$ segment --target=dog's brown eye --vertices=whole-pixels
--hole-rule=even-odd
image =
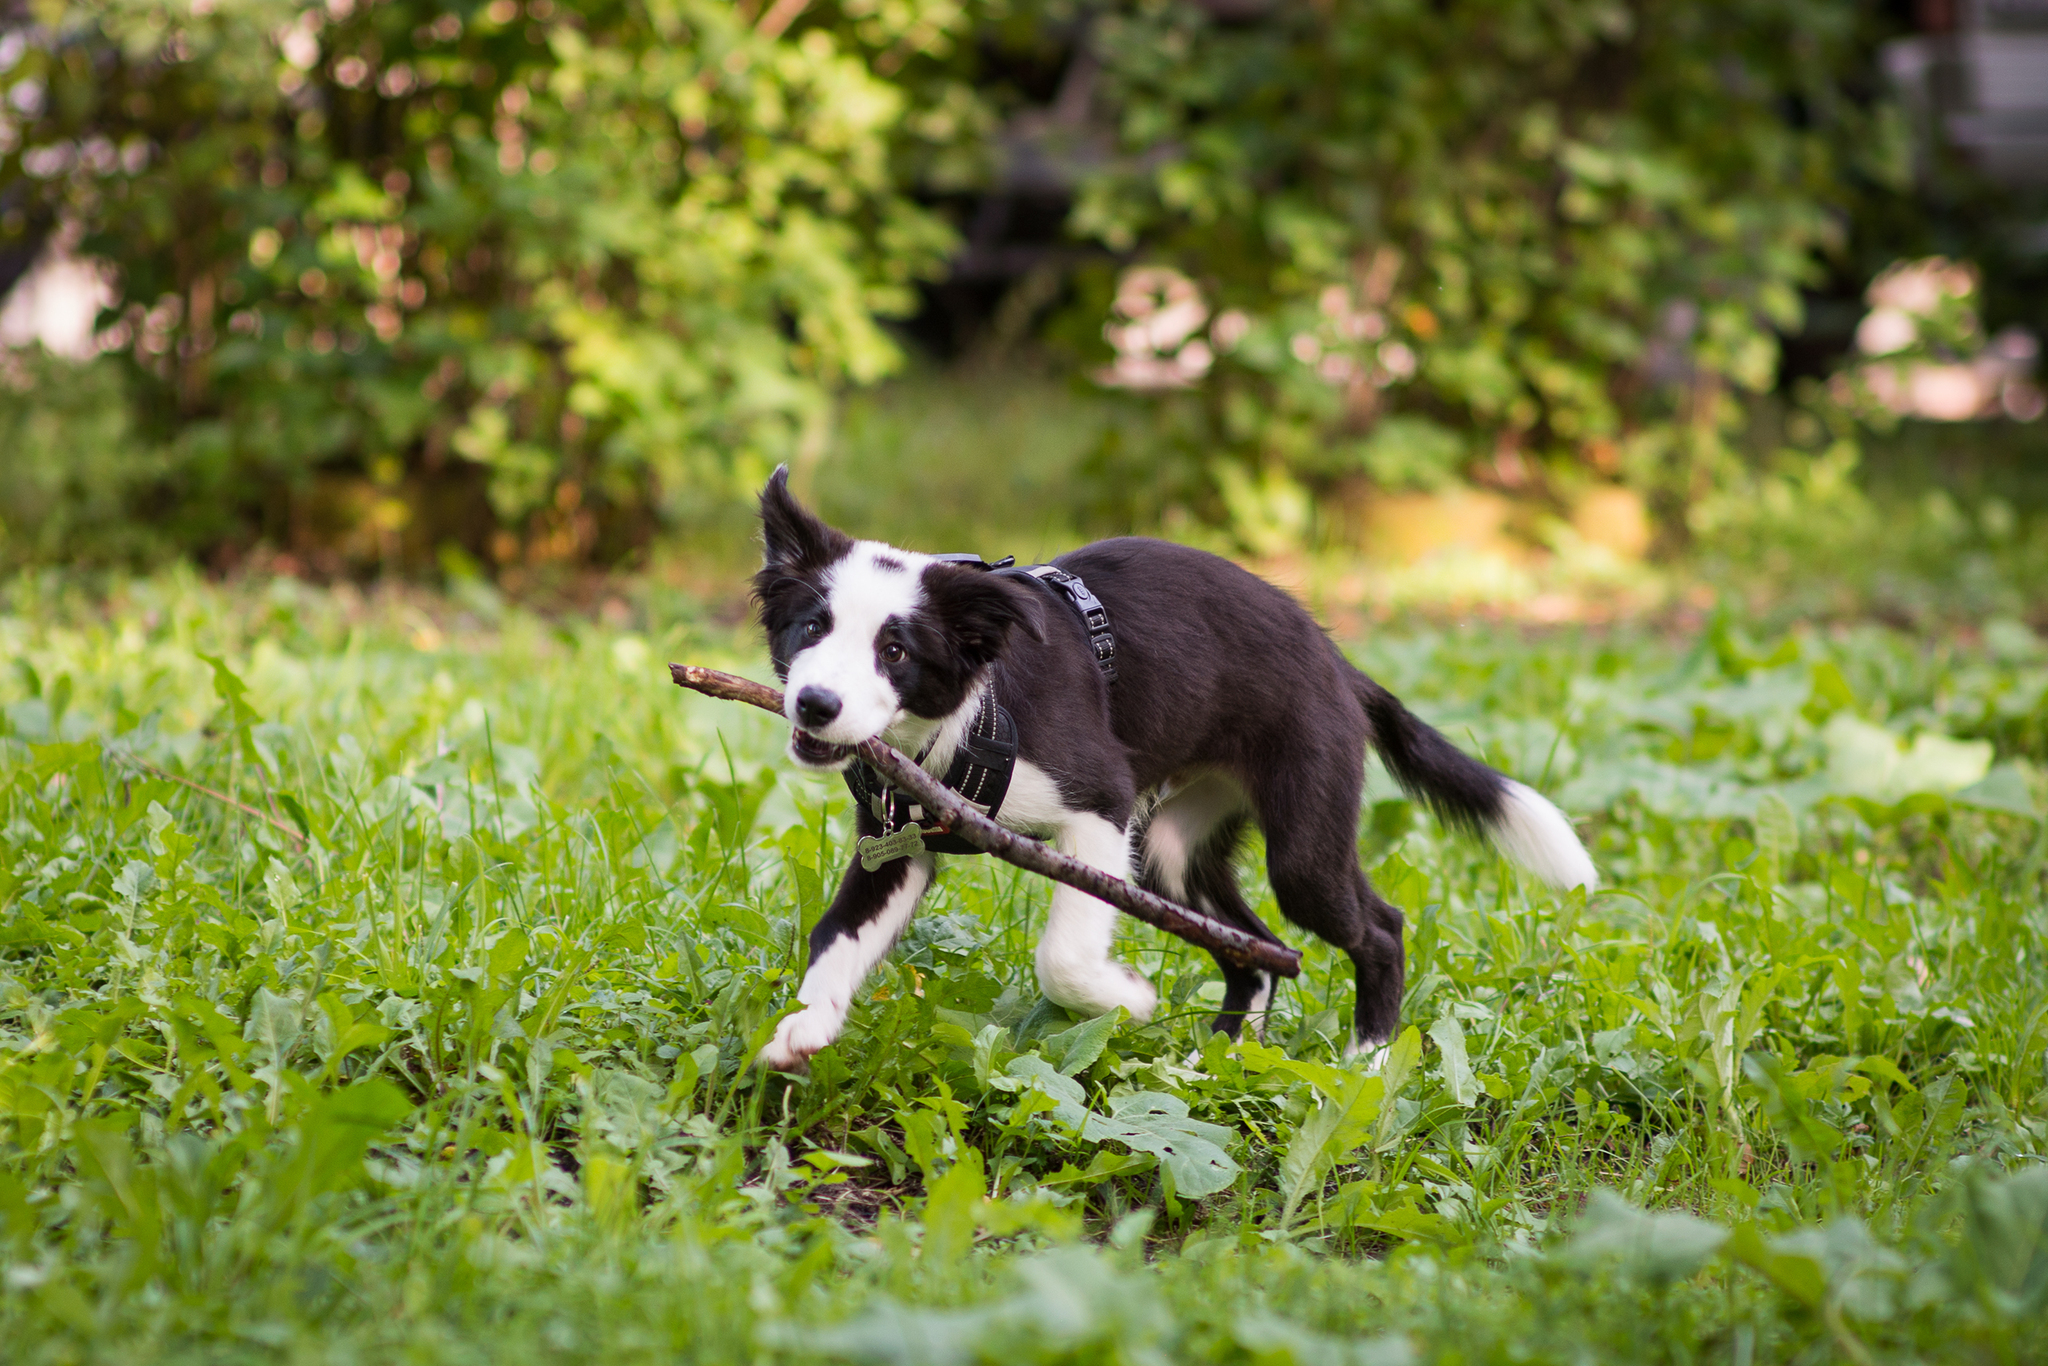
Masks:
[[[823,625],[815,619],[804,622],[803,631],[807,638],[814,640],[821,638],[824,633]]]
[[[899,643],[889,642],[881,647],[880,654],[884,662],[893,664],[901,661],[905,656],[905,650]]]

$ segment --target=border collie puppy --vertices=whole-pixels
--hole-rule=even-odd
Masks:
[[[1511,859],[1555,887],[1597,886],[1594,867],[1567,819],[1541,795],[1466,755],[1345,658],[1311,616],[1285,593],[1215,554],[1141,537],[1102,540],[1053,561],[1085,584],[1109,611],[1117,681],[1105,681],[1079,613],[1037,582],[848,537],[798,505],[779,469],[759,497],[766,553],[753,587],[792,729],[789,756],[814,772],[845,769],[853,746],[876,735],[944,776],[988,689],[1015,720],[1018,757],[996,819],[1072,856],[1263,938],[1276,938],[1242,898],[1232,864],[1248,821],[1265,832],[1268,877],[1284,915],[1350,955],[1358,990],[1351,1052],[1385,1043],[1396,1029],[1405,971],[1401,912],[1376,894],[1358,864],[1357,831],[1368,743],[1407,791],[1449,822],[1486,835]],[[812,935],[799,1012],[784,1019],[759,1060],[777,1069],[799,1068],[839,1035],[857,987],[903,931],[934,875],[934,855],[922,852],[865,869],[856,859]],[[1101,1013],[1119,1006],[1146,1020],[1157,1000],[1150,982],[1110,957],[1117,912],[1107,904],[1064,885],[1055,887],[1035,966],[1044,995],[1074,1012]],[[1226,991],[1215,1027],[1236,1035],[1249,1017],[1260,1028],[1273,986],[1269,973],[1220,963]],[[874,811],[856,811],[861,836],[884,834]]]

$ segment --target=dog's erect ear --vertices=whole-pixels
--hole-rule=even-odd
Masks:
[[[816,569],[843,555],[852,543],[851,538],[824,523],[797,502],[789,490],[787,465],[778,466],[758,498],[766,550],[765,566],[780,570]]]
[[[1034,640],[1044,641],[1043,603],[1038,592],[1012,578],[972,568],[941,564],[925,570],[922,584],[925,601],[934,618],[946,624],[969,664],[978,667],[995,659],[1013,630],[1020,630]]]

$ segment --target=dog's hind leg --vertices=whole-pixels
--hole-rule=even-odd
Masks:
[[[1044,994],[1056,1004],[1082,1013],[1101,1014],[1121,1005],[1137,1020],[1148,1020],[1156,1002],[1156,991],[1141,975],[1111,958],[1117,913],[1111,905],[1061,883],[1053,891],[1046,927],[1036,952],[1037,977]],[[1082,812],[1070,814],[1059,828],[1054,843],[1063,852],[1122,879],[1130,876],[1130,850],[1126,829],[1103,816]]]
[[[779,1070],[801,1069],[811,1056],[835,1040],[843,1027],[855,992],[906,927],[934,872],[934,858],[928,854],[886,862],[870,873],[856,860],[848,868],[833,902],[810,935],[810,963],[796,997],[805,1009],[781,1021],[772,1040],[760,1051],[759,1062]],[[879,834],[879,825],[862,817],[862,834]]]
[[[1245,822],[1238,817],[1216,832],[1201,848],[1190,870],[1189,881],[1193,907],[1258,938],[1277,944],[1282,942],[1247,903],[1239,886],[1235,862]],[[1276,979],[1271,972],[1231,964],[1219,956],[1216,961],[1225,983],[1225,995],[1212,1028],[1238,1038],[1248,1023],[1256,1035],[1263,1038]]]
[[[1207,773],[1174,787],[1153,807],[1142,835],[1143,884],[1160,894],[1268,941],[1280,942],[1245,902],[1237,882],[1234,862],[1244,827],[1247,804],[1242,789],[1221,774]],[[1231,964],[1219,956],[1216,960],[1225,984],[1224,1000],[1212,1027],[1236,1038],[1248,1021],[1262,1035],[1274,984],[1271,973]]]
[[[1269,877],[1282,910],[1289,918],[1347,953],[1354,965],[1357,991],[1353,1036],[1347,1046],[1347,1054],[1380,1045],[1392,1037],[1398,1024],[1405,977],[1402,912],[1378,895],[1358,866],[1353,842],[1312,841],[1286,831],[1267,829]]]
[[[1391,1038],[1398,1024],[1405,977],[1402,913],[1375,892],[1357,862],[1357,821],[1363,786],[1363,738],[1333,737],[1300,753],[1276,756],[1255,799],[1267,846],[1268,875],[1283,914],[1346,953],[1354,963],[1357,986],[1353,1036],[1346,1053],[1377,1046]]]

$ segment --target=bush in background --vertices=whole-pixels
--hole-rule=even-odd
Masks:
[[[0,257],[55,233],[115,267],[122,302],[102,320],[107,355],[80,370],[20,359],[0,380],[0,415],[33,466],[0,473],[5,557],[41,561],[286,549],[318,571],[487,560],[504,569],[623,560],[655,534],[728,541],[766,469],[787,458],[848,505],[943,502],[998,447],[944,438],[948,407],[922,378],[881,406],[835,412],[834,396],[900,363],[888,320],[909,314],[955,243],[946,215],[1009,196],[1051,167],[1074,184],[1070,230],[1093,243],[1092,266],[1058,248],[999,305],[1006,339],[1074,283],[1042,338],[1080,340],[1111,386],[1166,391],[1163,403],[1064,402],[1036,375],[1004,406],[1002,460],[1033,465],[1009,483],[1049,503],[1037,525],[1232,537],[1255,552],[1290,549],[1331,531],[1354,493],[1479,481],[1526,493],[1538,514],[1613,481],[1649,497],[1671,539],[1738,514],[1755,474],[1736,457],[1763,395],[1783,385],[1778,338],[1801,327],[1802,291],[1847,263],[1848,222],[1905,213],[1906,140],[1888,104],[1868,97],[1876,20],[1853,1],[1627,4],[1604,0],[1335,0],[1329,4],[880,0],[488,0],[116,0],[0,20]],[[1763,461],[1843,460],[1858,433],[1816,388]],[[984,378],[968,377],[951,397],[977,407]]]
[[[614,3],[224,0],[209,5],[118,0],[44,12],[0,46],[7,117],[0,124],[0,234],[19,242],[63,224],[84,228],[82,250],[116,266],[123,303],[103,332],[105,375],[75,380],[86,395],[134,386],[140,439],[158,448],[147,490],[119,495],[180,546],[313,543],[388,562],[417,560],[446,537],[505,560],[615,558],[656,519],[755,482],[776,462],[819,445],[833,387],[886,374],[900,355],[878,320],[910,310],[915,278],[937,268],[951,239],[942,221],[907,197],[892,159],[914,130],[942,145],[951,132],[943,85],[910,86],[877,73],[953,42],[961,16],[941,0],[839,8],[795,30],[801,2],[733,6],[720,0],[618,0]],[[37,545],[70,554],[113,549],[111,542],[45,529]]]
[[[1778,335],[1800,329],[1802,298],[1845,237],[1840,215],[1861,196],[1905,189],[1909,165],[1903,129],[1890,107],[1846,97],[1871,50],[1862,7],[1839,0],[1755,3],[1480,0],[1339,3],[1324,5],[1114,5],[1091,39],[1118,122],[1118,152],[1078,205],[1075,227],[1112,247],[1180,268],[1220,311],[1174,354],[1191,395],[1170,401],[1191,453],[1233,457],[1212,471],[1230,519],[1273,541],[1300,536],[1309,504],[1300,491],[1363,477],[1382,487],[1425,487],[1468,476],[1509,486],[1619,478],[1654,496],[1676,527],[1682,507],[1724,472],[1745,397],[1772,391],[1779,377]],[[1115,320],[1161,316],[1148,301],[1117,299]]]
[[[158,453],[133,432],[130,391],[114,366],[82,367],[34,352],[12,357],[0,354],[0,533],[0,562],[56,563],[72,557],[102,561],[148,559],[173,548],[145,516],[150,490],[163,477]]]

